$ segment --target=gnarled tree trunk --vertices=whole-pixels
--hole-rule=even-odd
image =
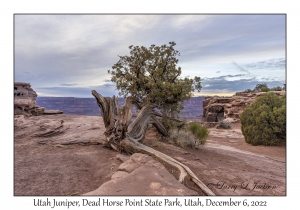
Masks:
[[[117,99],[114,95],[112,98],[108,97],[104,97],[93,90],[92,95],[97,99],[97,103],[101,110],[104,123],[106,129],[105,133],[106,139],[106,145],[118,151],[125,151],[130,153],[139,152],[149,154],[170,165],[177,168],[180,172],[179,181],[183,182],[185,178],[189,175],[194,183],[205,193],[208,195],[214,195],[214,193],[203,183],[196,176],[187,166],[179,162],[167,155],[142,144],[142,140],[144,139],[148,124],[152,124],[157,128],[158,132],[164,136],[168,134],[166,129],[156,117],[162,117],[162,115],[155,111],[153,107],[149,106],[141,108],[140,103],[135,97],[127,97],[124,105],[118,108]],[[132,117],[132,108],[135,104],[137,108],[141,109],[137,117],[133,122],[129,124]]]

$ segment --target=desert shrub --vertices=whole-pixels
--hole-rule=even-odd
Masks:
[[[252,104],[244,109],[243,113],[240,116],[241,123],[242,125],[241,129],[247,143],[254,145],[278,145],[282,139],[286,139],[286,97],[284,96],[281,97],[272,92],[267,93],[262,95]]]
[[[253,91],[250,89],[246,89],[246,90],[242,92],[246,93],[251,93]]]
[[[195,122],[191,122],[189,125],[188,129],[195,135],[199,144],[205,144],[207,138],[209,134],[209,131],[207,127],[199,124],[200,123]]]
[[[218,128],[230,129],[232,126],[230,122],[223,120],[221,121],[219,121],[217,127]]]
[[[286,86],[284,83],[284,87],[276,86],[278,87],[269,88],[266,83],[262,83],[264,84],[257,84],[255,88],[251,91],[250,89],[245,90],[244,92],[250,93],[251,92],[262,92],[277,91],[284,91],[286,90]]]
[[[273,91],[282,91],[284,89],[282,87],[278,86],[276,87],[274,87],[269,90]]]
[[[169,143],[173,144],[177,146],[184,147],[198,148],[201,145],[205,144],[206,140],[208,136],[209,132],[208,128],[205,126],[203,126],[196,122],[193,122],[180,129],[172,129],[169,131],[169,135],[168,139]]]
[[[173,144],[180,147],[190,147],[195,148],[196,146],[197,140],[195,136],[192,132],[185,130],[180,130],[174,129],[169,131],[169,143]]]
[[[270,89],[267,87],[262,87],[261,90],[261,92],[268,92]]]

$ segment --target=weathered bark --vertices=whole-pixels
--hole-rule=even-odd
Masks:
[[[125,151],[129,153],[139,152],[149,154],[170,165],[177,168],[180,172],[179,181],[182,183],[188,174],[192,180],[202,191],[208,195],[214,195],[214,193],[203,183],[196,176],[187,166],[179,162],[167,155],[142,144],[148,125],[150,124],[154,125],[160,134],[167,136],[168,134],[165,128],[157,118],[158,117],[162,117],[162,115],[155,111],[154,107],[148,106],[141,109],[136,119],[131,124],[130,122],[132,115],[132,108],[134,104],[140,109],[140,103],[135,97],[127,97],[124,105],[118,108],[117,99],[114,95],[112,98],[108,97],[104,97],[93,90],[92,94],[96,99],[98,105],[102,111],[102,115],[106,130],[105,132],[106,140],[106,145],[118,151]]]

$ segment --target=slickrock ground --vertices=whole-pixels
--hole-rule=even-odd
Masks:
[[[170,196],[191,195],[198,195],[197,193],[187,188],[182,184],[177,181],[174,176],[171,175],[162,164],[156,161],[147,155],[138,153],[135,153],[123,163],[119,166],[118,171],[111,176],[111,180],[105,183],[98,188],[94,191],[84,194],[85,195],[136,195],[134,196],[143,195],[166,195]],[[121,157],[118,154],[117,157]]]
[[[81,195],[85,194],[96,195],[203,195],[203,193],[194,187],[190,182],[186,181],[186,187],[174,179],[178,175],[176,171],[146,155],[138,154],[131,156],[120,154],[102,146],[104,127],[102,118],[94,116],[80,116],[61,114],[53,115],[34,116],[27,118],[15,115],[14,132],[14,195]],[[240,130],[240,124],[234,124],[233,128],[226,130],[222,129],[210,128],[210,134],[206,145],[198,149],[180,148],[161,142],[157,142],[158,138],[155,130],[150,130],[144,143],[175,158],[190,167],[195,174],[217,195],[286,195],[286,149],[285,145],[275,147],[253,146],[246,144]]]

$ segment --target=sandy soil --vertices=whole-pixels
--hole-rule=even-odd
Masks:
[[[14,146],[14,195],[80,195],[96,189],[105,182],[109,180],[111,176],[122,162],[116,159],[117,152],[102,146],[104,127],[101,117],[64,115],[36,116],[27,119],[15,118]],[[286,149],[285,145],[273,147],[253,146],[246,143],[240,130],[240,124],[234,124],[233,128],[228,130],[211,128],[206,145],[198,149],[180,148],[161,142],[157,143],[156,132],[149,131],[144,143],[165,153],[189,166],[196,175],[217,195],[286,195]]]
[[[286,148],[285,144],[270,147],[262,146],[253,146],[246,143],[242,134],[240,127],[240,123],[234,123],[232,129],[222,129],[210,128],[210,133],[205,145],[198,149],[184,148],[180,148],[160,142],[158,145],[154,143],[156,141],[154,132],[150,132],[144,143],[150,145],[156,145],[155,149],[165,153],[186,164],[198,177],[204,183],[217,195],[279,195],[283,196],[286,195]]]

